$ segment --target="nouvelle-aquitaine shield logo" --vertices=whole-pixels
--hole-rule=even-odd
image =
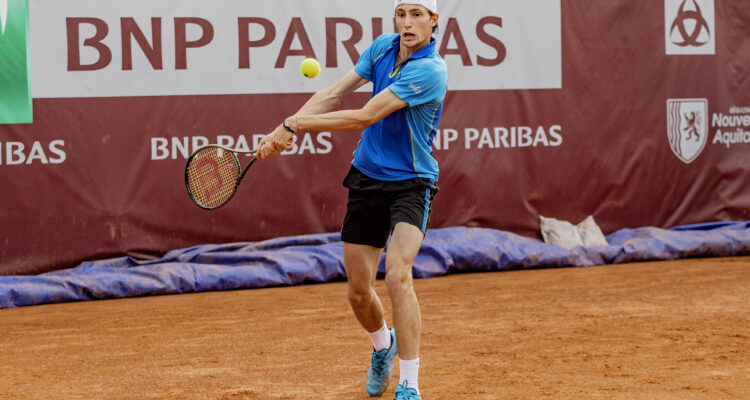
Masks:
[[[667,134],[670,147],[674,154],[682,161],[687,164],[695,160],[702,152],[707,142],[709,117],[708,112],[708,103],[707,99],[669,99],[667,102]]]

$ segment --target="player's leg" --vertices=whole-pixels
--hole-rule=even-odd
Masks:
[[[385,391],[391,380],[393,360],[398,351],[395,334],[386,327],[382,305],[374,289],[378,265],[390,231],[389,206],[382,200],[388,196],[371,188],[378,183],[353,168],[345,180],[345,185],[350,188],[346,214],[342,230],[342,240],[344,244],[344,256],[348,279],[349,300],[357,319],[367,332],[373,344],[373,351],[366,381],[367,392],[372,396],[379,396]]]
[[[378,265],[383,249],[365,245],[354,244],[344,242],[344,260],[348,281],[348,298],[353,311],[358,321],[367,332],[375,332],[383,326],[384,314],[381,302],[374,289]]]
[[[412,274],[412,265],[423,240],[424,235],[420,229],[413,225],[403,222],[398,222],[394,228],[386,256],[386,287],[392,301],[394,326],[398,335],[399,347],[399,354],[401,359],[415,359],[419,357],[419,350],[421,326],[421,318],[419,306],[413,287]]]
[[[374,289],[378,265],[383,249],[365,245],[354,244],[344,242],[344,256],[348,279],[348,294],[350,303],[355,315],[360,323],[367,332],[373,344],[370,366],[367,373],[366,390],[370,396],[380,396],[387,388],[391,381],[393,368],[393,360],[398,351],[394,331],[388,328],[385,322],[382,304]]]
[[[394,227],[386,255],[386,286],[392,302],[394,325],[399,346],[399,357],[400,373],[399,384],[396,388],[397,398],[419,399],[418,377],[419,365],[419,354],[421,327],[421,314],[417,298],[413,288],[412,271],[414,261],[424,238],[431,209],[431,205],[438,188],[430,182],[414,180],[415,188],[403,192],[394,201],[391,207],[391,222]]]
[[[399,345],[399,354],[400,376],[397,388],[397,396],[400,391],[413,390],[415,397],[419,394],[418,384],[419,354],[421,327],[421,314],[417,298],[413,288],[412,275],[412,265],[420,247],[424,236],[420,229],[410,223],[400,222],[395,225],[386,256],[386,286],[392,303],[394,327]]]
[[[389,212],[388,208],[381,205],[380,199],[369,190],[361,190],[350,187],[346,215],[343,223],[341,237],[344,244],[344,260],[348,281],[348,297],[352,308],[360,324],[370,333],[377,331],[384,325],[384,318],[382,305],[374,289],[378,266],[382,253],[388,238],[390,223],[388,219]],[[357,183],[363,184],[360,172],[353,168],[346,179],[358,178]]]

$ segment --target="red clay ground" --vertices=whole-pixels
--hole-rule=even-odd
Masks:
[[[703,259],[583,268],[535,270],[456,275],[414,282],[424,315],[420,382],[424,399],[750,399],[750,257],[727,259]],[[365,399],[364,378],[370,355],[369,341],[349,311],[344,282],[320,285],[63,304],[0,310],[0,399]],[[394,381],[383,398],[393,399]],[[389,307],[381,280],[377,287]]]

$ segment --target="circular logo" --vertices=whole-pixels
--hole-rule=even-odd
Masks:
[[[672,37],[677,29],[683,41],[671,40],[675,45],[684,47],[689,46],[699,47],[704,45],[709,42],[701,42],[698,40],[704,29],[705,29],[710,38],[711,33],[707,21],[706,21],[696,0],[692,0],[695,9],[691,10],[685,9],[689,0],[684,0],[681,5],[678,13],[672,24],[670,31]],[[692,32],[688,32],[686,21],[694,21]]]

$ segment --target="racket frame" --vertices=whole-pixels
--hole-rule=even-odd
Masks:
[[[189,196],[193,203],[202,209],[207,210],[214,210],[222,207],[228,203],[235,195],[242,180],[251,166],[254,164],[257,159],[255,156],[257,150],[244,151],[230,148],[219,144],[208,144],[210,145],[203,146],[193,152],[189,157],[186,163],[185,172],[185,185]],[[237,166],[238,172],[241,167],[241,164],[237,155],[240,154],[252,154],[253,156],[239,174],[235,182],[231,193],[227,199],[216,207],[209,207],[201,204],[191,190],[189,182],[189,167],[194,157],[203,150],[210,147],[218,148],[231,154]]]

